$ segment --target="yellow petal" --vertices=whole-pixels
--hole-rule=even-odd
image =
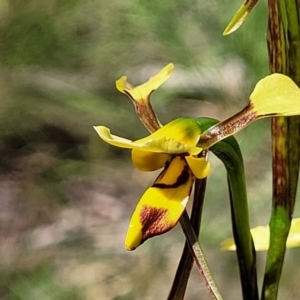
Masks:
[[[260,117],[275,116],[285,116],[300,115],[300,92],[299,88],[289,77],[282,74],[275,73],[264,78],[258,82],[254,90],[250,96],[250,103],[253,107],[254,112]]]
[[[245,2],[239,9],[230,22],[226,28],[223,33],[223,35],[228,35],[232,33],[238,29],[242,24],[245,20],[251,11],[258,1],[259,0],[246,0]]]
[[[171,75],[174,65],[170,63],[162,69],[159,73],[152,77],[145,83],[136,87],[132,87],[128,82],[127,84],[126,77],[124,76],[120,78],[120,79],[116,81],[116,87],[120,92],[128,94],[132,99],[138,102],[143,100],[148,99],[149,95],[167,80]]]
[[[133,141],[121,137],[115,136],[117,135],[112,135],[109,129],[110,128],[108,128],[104,126],[94,126],[94,128],[102,140],[103,140],[107,143],[118,147],[132,149],[133,147],[132,148]]]
[[[127,82],[127,78],[126,76],[122,76],[120,79],[116,80],[116,86],[117,90],[121,92],[121,93],[125,93],[125,90],[129,90],[133,88],[134,88],[131,84]]]
[[[192,172],[195,176],[196,178],[200,179],[205,178],[209,175],[211,170],[210,165],[210,164],[204,157],[198,158],[191,156],[186,156],[185,158]]]
[[[176,140],[175,139],[164,136],[155,138],[156,139],[151,139],[151,136],[150,136],[146,138],[141,140],[138,140],[132,143],[132,148],[140,149],[140,150],[159,153],[178,154],[190,153],[191,155],[195,155],[199,154],[202,150],[202,148],[196,147],[197,146],[191,147],[185,144],[181,143]]]
[[[165,166],[167,162],[171,160],[171,156],[168,154],[160,153],[156,153],[134,149],[133,149],[131,154],[133,163],[136,168],[141,171],[152,171],[157,170]]]
[[[266,226],[259,226],[255,228],[251,229],[251,232],[256,250],[259,251],[264,251],[268,250],[269,246],[269,242],[270,234],[269,227],[268,225]],[[300,218],[296,218],[292,220],[291,224],[291,228],[287,239],[286,246],[288,248],[299,247],[300,245]],[[231,238],[221,243],[221,249],[224,250],[235,251],[236,247],[233,239]]]
[[[262,118],[276,116],[289,116],[300,115],[300,89],[289,77],[282,74],[275,73],[268,76],[259,81],[255,87],[250,97],[248,105],[235,115],[207,129],[201,136],[198,144],[203,148],[208,148],[220,141],[240,131],[253,122]]]
[[[291,227],[288,237],[286,246],[288,247],[286,248],[300,247],[300,218],[296,218],[292,220]]]
[[[258,226],[258,227],[251,229],[251,232],[256,251],[263,251],[268,249],[269,245],[269,227],[267,226]],[[221,243],[221,250],[235,251],[236,250],[236,246],[233,239],[234,238],[230,238]]]
[[[149,136],[145,138],[138,140],[134,142],[135,145],[142,144],[146,145],[150,143],[153,148],[152,152],[163,152],[171,154],[175,154],[188,153],[192,155],[196,155],[201,152],[202,149],[196,146],[200,137],[201,130],[197,123],[195,119],[189,118],[179,118],[172,121],[159,129]],[[155,150],[155,148],[162,149],[159,151]]]
[[[233,238],[229,238],[227,239],[221,243],[220,248],[221,250],[228,251],[236,251],[236,246]]]
[[[125,248],[132,251],[149,238],[166,232],[173,228],[177,223],[187,203],[193,185],[194,177],[188,167],[184,158],[180,157],[175,157],[170,164],[158,177],[152,187],[148,188],[140,200],[131,218],[125,241]]]
[[[174,126],[168,126],[170,123],[158,130],[154,133],[147,137],[133,142],[133,141],[120,137],[111,134],[109,128],[102,126],[94,126],[94,128],[99,135],[101,139],[110,144],[118,147],[132,149],[138,149],[144,151],[159,153],[175,154],[188,153],[192,155],[196,155],[201,152],[202,149],[195,146],[199,138],[200,134],[200,129],[196,127],[194,129],[191,125],[191,128],[187,127],[180,126],[177,128]],[[175,122],[178,120],[174,120],[173,122],[176,126],[176,124],[181,125],[186,122]],[[173,136],[177,136],[179,138],[174,140]],[[191,124],[191,122],[187,122],[186,125]],[[185,141],[188,144],[184,144]],[[166,130],[164,128],[167,126]],[[177,141],[180,140],[181,142]]]

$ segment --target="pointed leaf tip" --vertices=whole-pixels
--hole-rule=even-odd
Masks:
[[[224,36],[232,33],[238,29],[243,23],[250,13],[251,11],[258,1],[259,0],[246,0],[245,2],[239,9],[230,22],[226,28],[223,33]]]

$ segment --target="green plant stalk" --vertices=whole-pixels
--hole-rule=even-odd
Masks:
[[[246,186],[245,180],[243,158],[239,146],[234,137],[230,137],[213,145],[209,150],[213,152],[223,163],[227,172],[231,208],[232,224],[234,240],[237,247],[237,253],[243,297],[244,300],[254,300],[258,299],[257,277],[256,268],[256,254],[250,230],[248,208]],[[208,118],[201,118],[197,120],[200,124],[202,131],[206,130],[217,123],[216,120]]]
[[[185,242],[184,248],[182,253],[178,267],[173,282],[169,295],[167,299],[170,300],[183,300],[185,293],[188,281],[193,264],[194,261],[187,242]],[[205,178],[203,179],[196,179],[193,203],[191,211],[191,224],[197,237],[199,236],[201,219],[203,206],[206,187],[207,179]]]
[[[286,245],[286,241],[289,231],[295,202],[298,178],[299,166],[299,144],[300,140],[299,136],[300,117],[283,118],[281,117],[272,119],[272,147],[273,191],[272,211],[270,222],[270,246],[268,251],[262,293],[262,300],[273,300],[277,299],[279,285],[284,259]],[[278,72],[290,76],[299,86],[300,82],[300,47],[299,2],[295,0],[268,0],[269,13],[268,34],[269,63],[271,73]]]
[[[256,266],[256,254],[250,231],[248,212],[247,195],[245,185],[245,181],[243,163],[241,159],[241,155],[231,143],[226,143],[229,141],[224,139],[224,143],[221,142],[214,145],[211,150],[224,164],[227,172],[231,209],[233,233],[234,238],[237,249],[237,254],[239,266],[243,297],[244,300],[252,300],[259,299],[258,295]],[[236,141],[229,138],[229,139],[235,142]]]

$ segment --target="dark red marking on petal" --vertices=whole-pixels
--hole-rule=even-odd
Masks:
[[[142,225],[142,229],[143,241],[151,237],[162,234],[171,229],[175,224],[171,224],[166,222],[164,222],[164,220],[168,212],[168,210],[163,208],[157,208],[146,205],[142,207],[140,214],[140,220]]]
[[[154,182],[153,187],[164,189],[174,188],[178,188],[178,187],[187,183],[188,179],[189,179],[190,175],[189,167],[188,166],[184,166],[184,168],[179,176],[177,177],[176,182],[168,184],[164,183],[155,183]]]

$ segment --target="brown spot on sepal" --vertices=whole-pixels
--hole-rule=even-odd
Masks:
[[[162,234],[166,232],[172,228],[176,224],[172,224],[164,221],[166,218],[167,213],[168,215],[168,210],[166,209],[161,208],[157,208],[145,205],[141,210],[140,215],[140,219],[142,226],[142,242],[143,242],[149,238],[158,235]]]

